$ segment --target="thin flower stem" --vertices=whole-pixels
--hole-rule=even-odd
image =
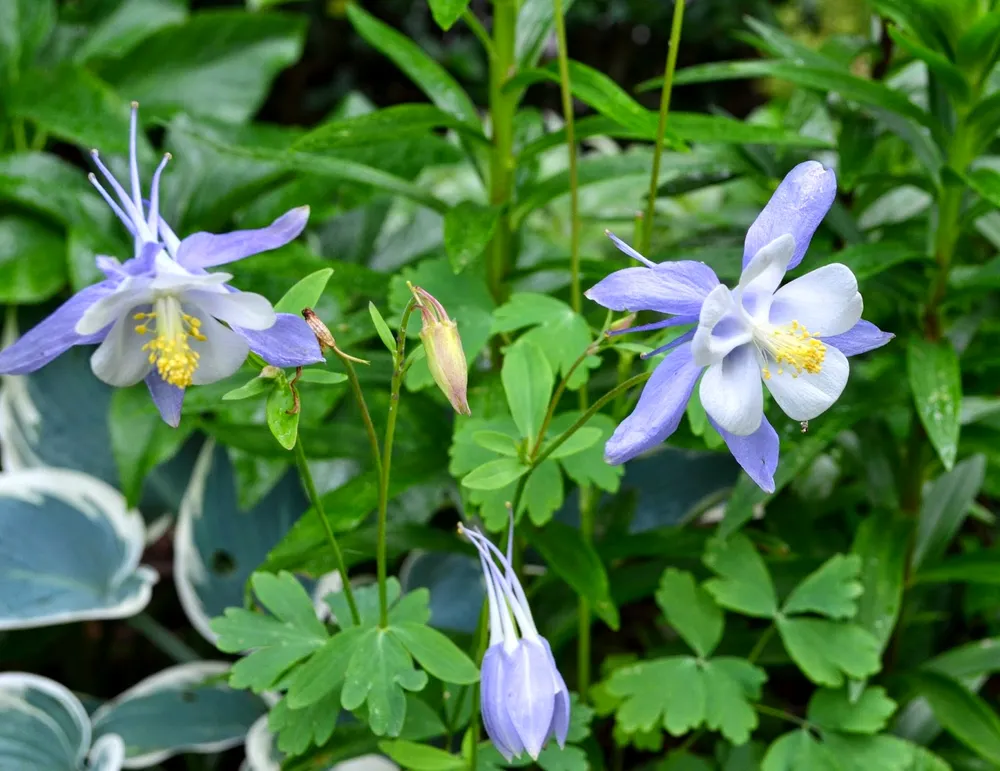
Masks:
[[[655,143],[649,193],[643,225],[643,233],[641,241],[637,248],[639,252],[644,254],[649,250],[652,234],[662,153],[665,138],[675,70],[685,7],[685,0],[674,0],[674,8],[672,26],[665,68],[665,75],[662,89],[656,143]]]
[[[22,118],[13,118],[11,125],[11,129],[15,152],[24,152],[29,149],[29,145],[27,139],[25,123]]]
[[[355,625],[360,624],[360,615],[358,611],[345,562],[337,540],[326,514],[322,499],[317,490],[306,456],[301,437],[299,435],[294,448],[296,463],[300,476],[309,498],[322,524],[333,553],[335,562],[343,585],[343,591]]]
[[[178,663],[188,663],[202,660],[201,656],[176,635],[162,625],[145,611],[128,619],[127,623],[133,628],[147,638],[155,647]]]
[[[412,296],[402,315],[398,333],[391,386],[389,406],[381,456],[381,470],[378,501],[377,536],[377,575],[380,613],[380,626],[385,629],[388,625],[387,576],[386,534],[388,497],[392,451],[402,382],[405,366],[406,329],[412,312],[417,307],[416,300]]]
[[[543,442],[559,402],[568,385],[569,381],[578,368],[588,357],[598,354],[602,349],[598,347],[588,347],[573,363],[557,386],[551,399],[544,419],[531,448],[532,456],[537,455]]]
[[[333,350],[344,365],[351,388],[358,406],[360,410],[369,440],[377,475],[381,476],[381,454],[376,430],[370,414],[357,373],[349,356],[337,349]]]
[[[763,652],[767,644],[773,636],[777,628],[772,624],[758,639],[747,658],[750,663],[755,663]]]
[[[516,0],[494,0],[493,31],[493,53],[490,63],[489,99],[493,146],[490,168],[490,204],[503,208],[491,243],[489,271],[489,283],[492,295],[499,302],[506,298],[504,280],[508,270],[512,241],[511,223],[508,207],[513,191],[513,145],[514,123],[518,94],[504,92],[503,86],[516,70],[516,59],[515,55],[517,8]]]
[[[808,721],[784,710],[775,708],[762,704],[753,704],[754,708],[760,713],[790,722],[805,728],[813,728],[812,724]]]
[[[571,251],[570,258],[571,280],[570,293],[571,305],[575,313],[581,313],[582,301],[580,286],[580,230],[577,149],[576,145],[572,90],[568,61],[568,48],[562,0],[553,0],[554,20],[558,43],[558,58],[562,104],[566,129],[566,139],[569,162],[569,172],[571,227],[570,237]]]
[[[483,24],[473,12],[467,8],[462,15],[462,19],[480,42],[490,59],[496,55],[493,42]]]

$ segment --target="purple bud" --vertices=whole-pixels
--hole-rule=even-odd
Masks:
[[[523,752],[524,747],[507,711],[504,698],[504,685],[506,678],[506,671],[509,666],[509,658],[500,644],[489,647],[483,657],[481,673],[481,712],[486,731],[495,747],[508,762]]]
[[[534,640],[522,639],[511,657],[511,666],[505,674],[505,703],[512,722],[528,753],[533,759],[537,759],[539,753],[552,732],[553,719],[555,712],[556,682],[549,656],[539,637]]]

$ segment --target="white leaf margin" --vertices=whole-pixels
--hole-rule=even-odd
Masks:
[[[104,482],[81,472],[64,469],[38,468],[0,473],[0,499],[7,498],[42,506],[45,497],[56,498],[93,520],[105,519],[110,525],[126,547],[122,562],[110,578],[111,584],[117,586],[133,575],[142,582],[138,592],[117,605],[103,608],[54,613],[38,616],[29,620],[0,618],[0,630],[34,628],[87,620],[128,618],[143,611],[151,599],[153,585],[159,580],[159,574],[151,567],[139,564],[145,547],[145,524],[138,510],[128,508],[121,493]]]

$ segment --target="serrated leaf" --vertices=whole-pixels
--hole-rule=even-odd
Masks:
[[[379,337],[391,355],[395,358],[397,347],[396,341],[388,325],[379,311],[373,302],[369,302],[368,310]]]
[[[333,268],[324,268],[310,274],[299,281],[290,288],[274,306],[275,312],[299,315],[306,308],[315,308],[330,278],[334,272]]]
[[[428,673],[446,683],[471,684],[479,681],[479,672],[473,661],[445,635],[423,623],[409,621],[392,622],[389,630]]]
[[[897,706],[896,702],[889,697],[883,687],[869,687],[853,703],[846,688],[838,690],[823,688],[817,690],[810,700],[806,716],[810,722],[824,729],[840,731],[847,733],[874,734],[884,730]]]
[[[689,573],[668,567],[662,575],[655,597],[668,622],[699,656],[704,657],[711,655],[721,639],[724,625],[723,613],[710,595],[696,583],[694,577]]]
[[[533,524],[540,527],[547,524],[564,503],[564,493],[562,476],[558,465],[553,459],[548,459],[535,468],[526,482],[522,499],[524,508],[526,508]]]
[[[771,577],[763,560],[747,537],[741,534],[737,534],[727,539],[716,538],[708,542],[703,558],[703,563],[720,577],[705,581],[703,586],[720,606],[748,615],[767,618],[773,618],[778,610],[777,598]]]
[[[339,687],[331,690],[320,700],[303,709],[291,709],[287,703],[287,699],[282,699],[271,710],[268,717],[268,726],[271,732],[277,734],[277,746],[280,751],[290,755],[303,754],[310,745],[322,746],[330,739],[341,715]]]
[[[818,569],[808,576],[795,588],[787,599],[782,609],[782,613],[789,614],[814,612],[835,619],[852,619],[857,611],[857,602],[864,589],[858,580],[861,567],[861,559],[856,555],[847,555],[837,554],[832,557]]]
[[[583,451],[559,460],[560,464],[568,477],[581,486],[592,485],[611,493],[617,493],[624,471],[624,465],[613,466],[604,461],[604,445],[617,427],[610,415],[598,414],[592,417],[588,423],[588,427],[598,429],[602,432],[598,442]],[[557,435],[565,431],[580,418],[581,412],[571,411],[556,415],[552,422],[549,434]]]
[[[501,489],[522,476],[529,471],[529,466],[525,465],[515,458],[501,458],[482,465],[472,471],[462,479],[462,485],[471,490],[484,490],[488,491]]]
[[[443,233],[445,247],[453,272],[459,273],[471,264],[483,253],[493,236],[500,214],[499,207],[485,206],[469,201],[463,201],[448,210],[444,218]]]
[[[910,342],[907,351],[907,368],[909,381],[918,414],[931,442],[947,471],[952,468],[956,459],[960,428],[962,390],[960,368],[957,355],[951,343],[945,340],[933,342],[915,336]]]
[[[501,371],[501,377],[511,414],[522,438],[533,442],[541,426],[545,416],[554,384],[553,372],[544,352],[533,343],[520,340],[505,351],[504,360]]]
[[[825,747],[806,730],[799,730],[782,735],[769,748],[761,764],[761,771],[831,771],[841,771],[840,765],[829,754]]]
[[[777,627],[787,651],[796,664],[809,679],[818,684],[838,688],[844,684],[845,676],[860,680],[875,674],[880,670],[880,646],[877,639],[857,625],[812,618],[791,618],[779,617],[776,621]]]
[[[378,622],[380,613],[379,596],[377,583],[365,586],[361,586],[354,589],[354,599],[360,618],[360,626],[365,627],[374,625]],[[324,599],[334,616],[338,625],[342,628],[355,626],[345,595],[341,591],[327,595]],[[401,595],[401,587],[399,581],[394,577],[388,577],[386,584],[386,599],[391,609],[398,601]]]
[[[414,668],[409,654],[399,641],[384,629],[370,628],[364,630],[359,638],[347,669],[344,686],[341,695],[341,703],[344,708],[353,711],[366,704],[368,708],[368,723],[375,736],[397,736],[402,728],[406,713],[406,702],[404,690],[421,691],[427,684],[427,674]]]
[[[289,709],[301,709],[307,707],[328,696],[331,690],[339,688],[344,679],[347,668],[355,649],[365,632],[362,627],[353,627],[341,631],[332,637],[303,664],[297,667],[294,673],[285,681],[288,691],[286,698]]]

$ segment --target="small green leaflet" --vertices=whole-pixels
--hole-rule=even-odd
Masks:
[[[395,339],[388,325],[379,311],[373,302],[369,302],[369,312],[378,334],[383,343],[391,354],[395,357],[397,347]]]
[[[708,543],[703,558],[703,563],[719,576],[705,582],[704,587],[722,607],[752,616],[771,618],[777,613],[778,605],[776,594],[770,575],[764,562],[748,538],[740,533],[727,539],[716,538]]]
[[[946,470],[951,470],[956,460],[960,426],[962,392],[960,368],[956,352],[949,341],[943,340],[935,342],[913,337],[907,349],[907,368],[910,385],[919,417]]]
[[[469,201],[464,201],[449,209],[444,218],[444,243],[452,270],[457,274],[474,262],[484,251],[492,238],[500,215],[500,208],[485,206]]]
[[[506,350],[501,372],[501,377],[511,414],[522,438],[533,442],[542,425],[554,384],[554,376],[550,365],[541,348],[534,343],[522,338]]]
[[[656,601],[667,620],[698,656],[703,657],[710,656],[722,637],[724,621],[722,612],[709,593],[696,584],[694,577],[689,573],[668,567],[661,577],[659,588],[656,593]]]
[[[868,687],[853,704],[846,689],[835,690],[826,688],[817,689],[810,700],[807,712],[808,721],[825,729],[850,733],[875,734],[885,729],[897,706],[882,687]]]
[[[268,396],[266,403],[265,413],[269,429],[279,444],[287,450],[293,450],[297,439],[300,411],[290,385],[284,375],[280,374],[276,380],[275,386]]]
[[[276,312],[298,315],[306,308],[312,308],[316,306],[328,282],[334,271],[332,268],[323,268],[305,277],[292,286],[274,306]]]
[[[857,625],[836,622],[824,619],[801,617],[788,618],[781,616],[776,622],[779,633],[789,654],[806,676],[818,684],[836,688],[844,684],[846,677],[862,680],[877,673],[880,667],[880,645],[875,637]]]
[[[837,619],[852,619],[857,612],[858,599],[864,590],[858,579],[861,567],[861,558],[856,555],[843,555],[839,554],[832,557],[818,569],[807,577],[794,589],[785,602],[782,611],[787,614],[813,612]]]

